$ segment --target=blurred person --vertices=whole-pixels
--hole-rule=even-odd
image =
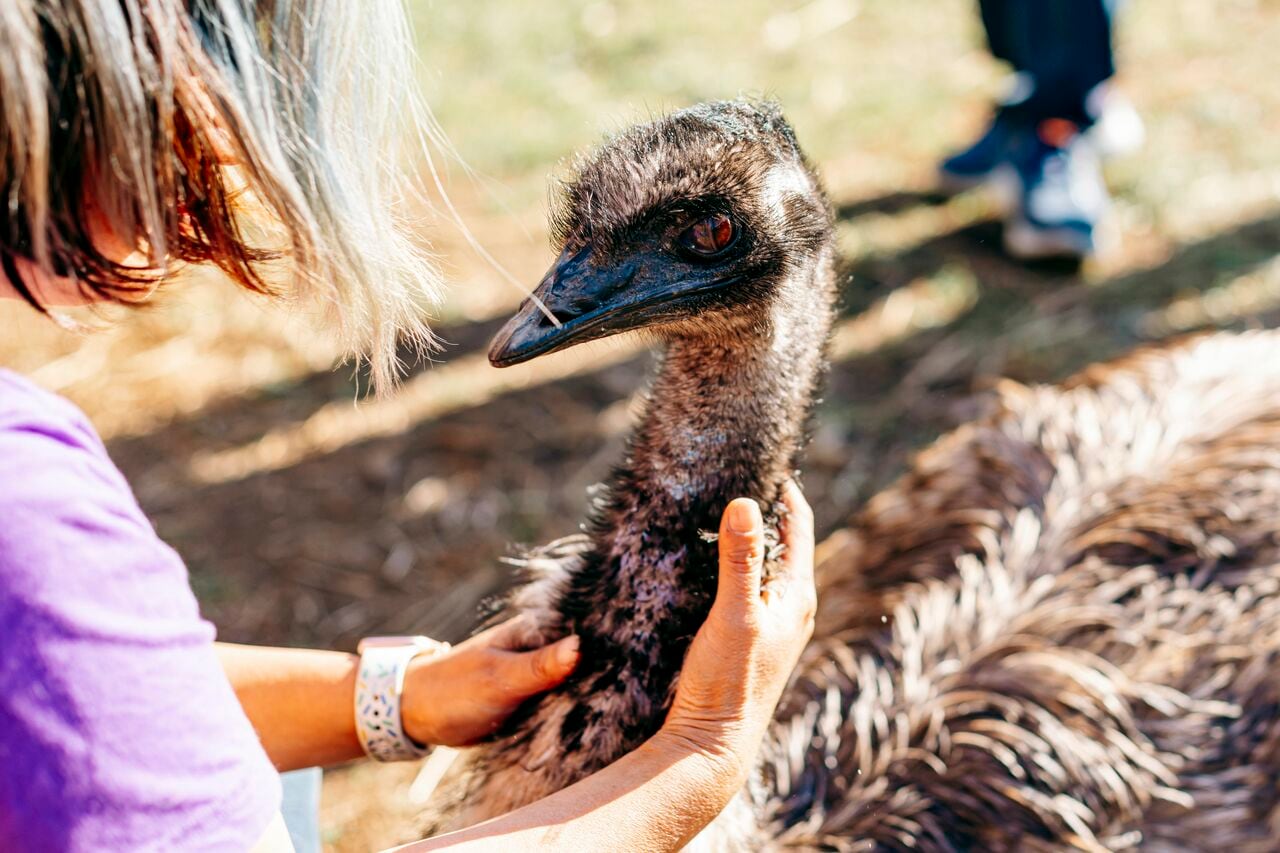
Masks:
[[[1014,201],[1005,225],[1005,248],[1012,256],[1028,259],[1061,256],[1084,259],[1106,244],[1103,220],[1110,204],[1101,169],[1101,156],[1132,151],[1142,143],[1143,125],[1132,105],[1108,83],[1115,72],[1112,35],[1114,14],[1121,0],[979,0],[981,15],[992,55],[1011,64],[1016,73],[1011,93],[996,109],[990,125],[975,143],[939,164],[942,188],[956,192],[996,178],[1005,178]]]
[[[240,286],[297,305],[320,305],[350,343],[366,354],[382,388],[393,380],[397,339],[426,340],[421,310],[438,277],[397,227],[393,153],[370,157],[401,115],[413,115],[411,47],[403,11],[395,0],[356,4],[339,0],[7,0],[0,15],[0,295],[28,302],[33,324],[62,307],[112,302],[135,307],[175,280],[185,264],[213,264]],[[349,760],[366,752],[381,759],[418,758],[428,744],[466,744],[490,734],[522,701],[567,679],[578,662],[576,637],[537,649],[516,648],[517,625],[500,625],[452,648],[419,638],[368,643],[361,654],[219,645],[201,616],[182,561],[157,536],[90,424],[70,403],[0,370],[0,793],[0,850],[288,850],[277,771]],[[811,630],[813,535],[809,509],[793,486],[784,590],[761,595],[762,519],[752,501],[731,502],[722,525],[720,583],[714,607],[688,653],[674,711],[654,738],[593,777],[494,822],[422,846],[506,850],[518,845],[570,850],[681,847],[739,790],[781,691]]]

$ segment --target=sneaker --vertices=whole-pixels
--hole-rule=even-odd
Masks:
[[[1020,135],[1011,147],[1007,169],[1015,178],[1017,201],[1005,225],[1004,236],[1005,249],[1012,256],[1023,259],[1064,258],[1083,259],[1099,252],[1107,241],[1099,226],[1111,203],[1102,176],[1100,160],[1092,142],[1071,123],[1059,118],[1040,122],[1033,133]]]
[[[1108,83],[1102,83],[1090,91],[1085,103],[1086,111],[1096,119],[1087,134],[1096,151],[1104,159],[1132,154],[1139,150],[1145,142],[1145,125],[1135,106],[1125,95]]]
[[[1011,117],[1005,109],[998,108],[989,127],[974,144],[942,161],[938,168],[939,190],[949,193],[957,193],[980,185],[997,175],[1008,159],[1017,137],[1033,130],[1025,122]],[[1097,154],[1103,159],[1135,153],[1145,142],[1145,127],[1141,117],[1130,100],[1110,83],[1102,83],[1092,89],[1086,98],[1085,109],[1095,121],[1085,133]],[[1032,84],[1024,75],[1015,75],[1011,92],[1003,102],[1007,106],[1014,106],[1029,96]]]
[[[988,180],[1007,160],[1010,148],[1015,137],[1019,134],[1014,122],[1002,111],[997,111],[987,131],[970,147],[947,158],[938,167],[939,189],[944,192],[957,193],[980,185]]]

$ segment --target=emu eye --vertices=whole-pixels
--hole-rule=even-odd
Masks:
[[[733,221],[726,215],[717,213],[709,216],[693,224],[680,235],[679,242],[682,248],[697,256],[709,258],[719,254],[729,247],[734,241],[737,233]]]

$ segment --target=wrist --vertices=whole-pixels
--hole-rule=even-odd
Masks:
[[[406,691],[412,666],[423,655],[431,656],[447,649],[449,645],[420,637],[368,637],[359,644],[360,661],[354,694],[357,735],[366,754],[379,761],[395,761],[419,758],[426,754],[431,740],[417,737],[426,733],[426,729],[416,717],[416,712],[406,713]]]
[[[439,743],[438,727],[431,711],[432,703],[425,700],[437,692],[431,688],[431,670],[432,656],[424,655],[411,660],[407,669],[401,707],[402,723],[405,733],[415,742],[425,745],[435,745]]]
[[[724,721],[690,720],[670,717],[648,743],[674,761],[692,759],[705,765],[710,776],[731,795],[745,782],[749,768],[754,762],[759,743],[749,743],[742,726]]]

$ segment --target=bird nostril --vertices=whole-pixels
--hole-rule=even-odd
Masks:
[[[595,300],[586,296],[568,300],[556,307],[553,312],[558,320],[566,322],[576,319],[590,312],[595,306]],[[551,325],[550,319],[543,315],[542,320],[543,325]]]

